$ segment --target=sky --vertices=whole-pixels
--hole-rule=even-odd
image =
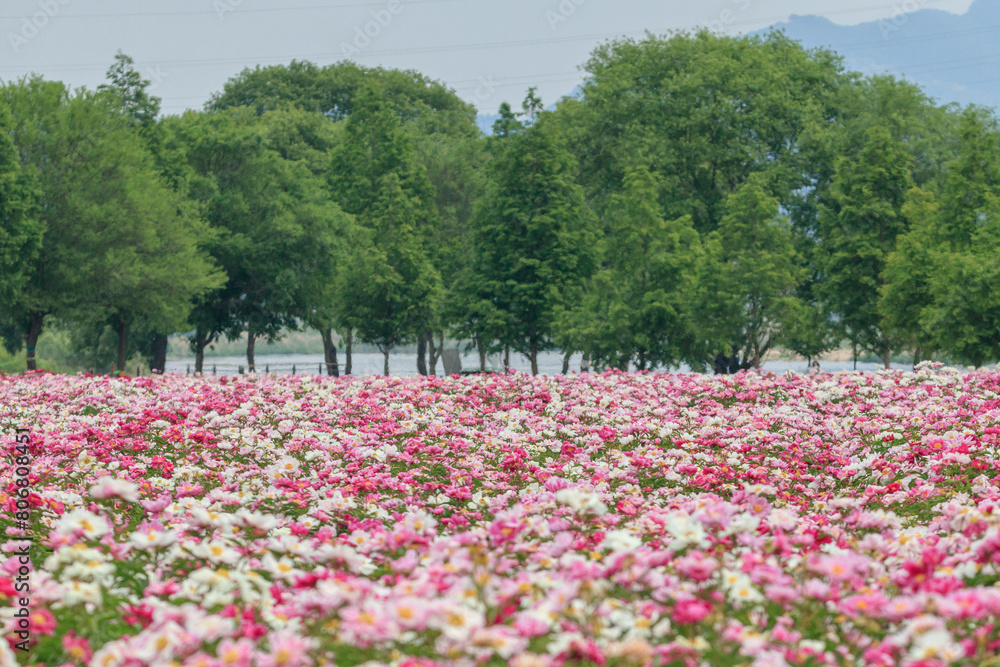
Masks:
[[[752,32],[789,19],[793,15],[819,15],[841,26],[884,20],[906,31],[906,15],[921,9],[936,9],[956,14],[966,13],[973,0],[684,0],[5,0],[0,5],[0,80],[13,80],[32,72],[76,86],[97,87],[119,49],[132,56],[168,115],[202,107],[211,94],[245,67],[310,60],[323,66],[347,58],[363,65],[416,70],[442,81],[485,114],[493,113],[503,101],[519,103],[528,87],[536,86],[547,105],[570,93],[582,79],[579,69],[597,43],[619,36],[641,37],[647,30],[656,34],[703,27],[732,34]]]

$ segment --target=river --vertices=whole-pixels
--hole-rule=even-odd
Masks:
[[[290,374],[294,368],[298,374],[317,374],[323,361],[322,355],[296,354],[256,355],[257,372],[267,371],[280,374]],[[232,375],[239,372],[240,367],[246,368],[246,358],[242,356],[225,356],[221,357],[206,357],[204,368],[205,374],[212,374],[214,368],[217,375]],[[358,375],[372,375],[381,374],[383,370],[383,355],[376,353],[354,353],[353,358],[353,374]],[[401,376],[417,375],[416,354],[390,354],[390,371],[392,375]],[[539,354],[539,372],[548,375],[560,374],[562,370],[562,355],[553,351]],[[806,373],[806,362],[769,361],[764,364],[765,370],[781,373],[788,371]],[[193,371],[194,365],[193,359],[176,359],[167,361],[167,372],[183,372]],[[511,365],[514,370],[530,372],[530,363],[526,356],[511,353]],[[840,362],[821,362],[823,371],[839,371],[852,370],[854,364],[850,361]],[[477,355],[462,355],[462,369],[467,370],[477,370],[479,364]],[[856,369],[860,371],[875,371],[883,366],[879,363],[859,363]],[[580,371],[581,354],[571,356],[570,372]],[[491,357],[488,366],[489,370],[502,370],[500,357]],[[343,372],[344,357],[342,353],[338,357]],[[683,365],[678,372],[690,372],[689,368]],[[438,363],[438,374],[443,372],[442,363]],[[910,369],[908,365],[897,365],[898,368]]]

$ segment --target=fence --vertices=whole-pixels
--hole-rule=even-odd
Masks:
[[[249,372],[257,372],[261,369],[259,364],[253,367],[248,365],[222,364],[212,364],[209,371],[209,365],[205,364],[202,371],[203,375],[221,375],[234,374],[243,375]],[[267,373],[298,375],[301,368],[304,375],[311,372],[311,364],[277,364],[265,363],[262,372]],[[328,363],[320,362],[315,365],[317,375],[327,375],[328,373],[325,367],[333,369],[334,373],[338,373],[341,365],[337,363]],[[194,373],[193,365],[187,364],[186,374],[190,375]]]

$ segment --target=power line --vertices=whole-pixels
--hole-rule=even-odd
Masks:
[[[361,50],[357,57],[405,55],[519,47],[594,40],[645,35],[647,30],[625,32],[599,33],[562,37],[551,37],[468,44],[461,44],[391,49]],[[342,58],[344,53],[327,51],[319,53],[174,60],[162,60],[148,63],[163,66],[184,67],[229,64],[242,64],[261,61]],[[939,38],[952,34],[958,35],[1000,30],[1000,26],[989,26],[972,30],[948,31],[930,36],[922,36],[893,38],[897,41],[922,41]],[[59,71],[84,70],[107,67],[108,63],[85,63],[62,64],[51,63],[34,66],[39,69],[53,69]],[[753,24],[770,21],[776,17],[768,17],[760,19],[749,19],[729,22],[730,26]],[[871,9],[871,7],[834,10],[828,14],[850,13]],[[463,0],[408,0],[408,2],[458,2]],[[0,71],[24,71],[25,67],[5,66]],[[867,42],[859,42],[847,48],[858,48],[872,44]],[[697,29],[698,25],[680,29]],[[355,3],[355,6],[375,3]]]
[[[641,32],[633,31],[629,33],[599,33],[555,38],[551,37],[493,42],[375,50],[361,50],[357,57],[363,57],[389,55],[412,55],[428,53],[466,51],[499,48],[507,48],[570,42],[599,40],[615,37],[626,37]],[[242,64],[248,61],[324,59],[332,57],[343,58],[343,52],[329,52],[288,55],[249,56],[237,58],[220,58],[146,61],[141,64],[177,67],[184,67],[205,65]],[[108,67],[108,63],[90,63],[67,65],[47,64],[36,67],[60,70],[82,70]],[[0,69],[23,71],[23,67],[5,66]]]
[[[386,0],[359,0],[336,3],[287,7],[243,8],[239,6],[242,2],[233,5],[233,0],[220,0],[223,6],[229,7],[226,12],[242,14],[306,11],[321,11],[357,7],[386,7]],[[59,18],[89,19],[102,18],[184,16],[209,16],[220,13],[218,9],[166,12],[132,12],[76,14],[59,14]],[[898,9],[898,2],[875,5],[868,5],[823,12],[822,16],[843,15],[887,9]],[[466,2],[470,4],[469,0],[400,0],[402,6],[417,4],[432,4]],[[726,24],[753,23],[764,21],[770,23],[787,19],[787,14],[750,20],[730,21]],[[15,19],[30,18],[30,12],[26,15],[0,15],[0,19]],[[947,0],[926,0],[925,4],[937,4]]]
[[[386,0],[344,2],[335,4],[268,8],[242,8],[224,0],[220,0],[222,6],[228,7],[222,13],[245,14],[300,11],[319,11],[358,7],[386,7]],[[79,14],[57,14],[60,19],[66,18],[81,19],[133,17],[198,16],[209,16],[221,14],[217,8],[210,10],[203,10],[168,12],[131,12],[109,13]],[[466,2],[469,0],[399,0],[403,5]],[[15,19],[30,18],[30,13],[26,15],[0,15],[0,19]]]

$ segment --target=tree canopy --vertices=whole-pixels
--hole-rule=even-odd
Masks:
[[[414,71],[301,61],[245,69],[197,111],[167,117],[129,55],[118,53],[97,90],[75,89],[34,76],[0,86],[0,335],[11,352],[22,348],[30,370],[42,330],[62,330],[93,367],[122,369],[137,355],[162,369],[168,334],[185,333],[195,352],[197,370],[214,341],[247,336],[248,365],[255,366],[255,343],[308,327],[320,331],[330,374],[339,373],[337,333],[344,342],[349,374],[354,339],[382,349],[388,374],[390,351],[415,343],[418,372],[432,374],[446,344],[478,351],[482,369],[489,354],[517,350],[536,362],[544,350],[581,354],[598,368],[648,370],[685,367],[725,372],[758,367],[779,350],[813,359],[838,346],[891,363],[903,357],[980,365],[1000,360],[1000,123],[993,109],[939,105],[909,81],[848,71],[833,51],[805,49],[782,33],[731,37],[700,31],[604,42],[586,60],[581,89],[547,110],[532,89],[517,112],[504,102],[491,133],[479,131],[475,108],[443,83]]]

